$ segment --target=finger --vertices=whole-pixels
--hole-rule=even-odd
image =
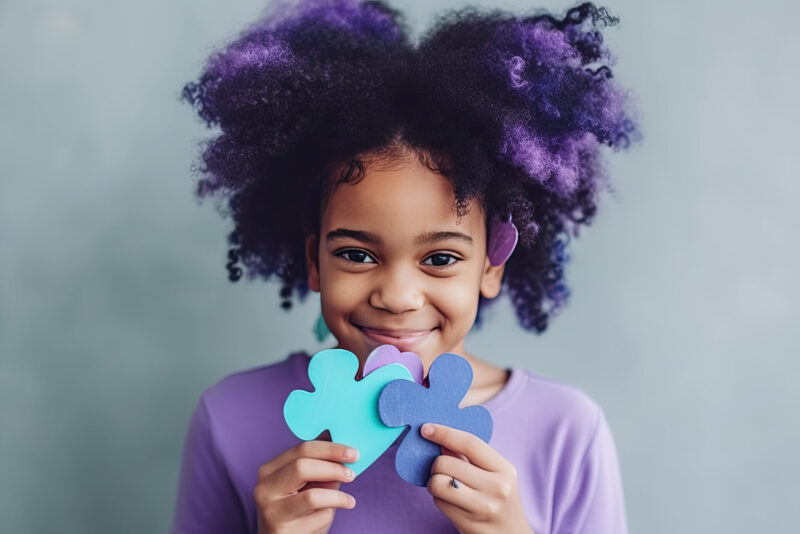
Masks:
[[[433,497],[434,503],[452,522],[456,518],[467,519],[471,517],[470,513],[462,508],[451,503],[439,497]]]
[[[351,508],[355,506],[355,499],[347,493],[336,490],[316,488],[305,492],[299,493],[270,502],[268,507],[270,524],[287,524],[305,520],[310,514],[323,515],[315,512],[332,511],[337,508]]]
[[[469,462],[468,458],[465,455],[452,451],[446,447],[442,446],[440,446],[442,456],[443,455],[445,455],[454,457],[459,458],[467,462]]]
[[[335,490],[319,488],[314,488],[281,499],[280,511],[276,513],[276,518],[280,521],[284,522],[299,518],[315,511],[333,508],[351,509],[356,505],[355,500],[351,495],[339,490]]]
[[[434,503],[441,512],[445,514],[459,533],[466,532],[482,532],[485,530],[478,530],[484,525],[480,525],[481,521],[473,514],[438,497],[433,497]]]
[[[306,491],[316,487],[328,489],[333,489],[338,490],[341,485],[341,481],[326,481],[322,482],[318,481],[309,482],[298,491]]]
[[[441,499],[452,505],[461,509],[463,513],[472,513],[476,510],[481,498],[480,493],[473,488],[459,480],[457,488],[452,485],[453,476],[438,473],[431,476],[428,481],[427,488],[429,492],[433,497]]]
[[[431,467],[431,475],[436,474],[442,474],[457,480],[460,485],[462,483],[477,489],[485,486],[487,478],[488,472],[478,467],[460,459],[449,456],[441,455],[436,457]]]
[[[355,477],[354,472],[349,468],[339,463],[311,458],[299,458],[282,467],[271,476],[267,481],[270,488],[270,494],[274,496],[287,495],[298,491],[310,482],[326,482],[330,481],[351,482]]]
[[[298,518],[294,521],[286,525],[288,532],[304,532],[312,533],[327,532],[334,518],[336,510],[335,508],[324,508],[312,512]]]
[[[285,465],[298,458],[313,458],[332,461],[341,463],[354,462],[358,457],[358,450],[340,443],[316,440],[302,442],[288,449],[259,468],[258,477],[259,481],[285,466]]]
[[[443,425],[431,423],[425,423],[420,430],[423,437],[447,448],[454,452],[464,454],[471,463],[489,471],[499,472],[505,467],[505,459],[487,443],[471,433]]]

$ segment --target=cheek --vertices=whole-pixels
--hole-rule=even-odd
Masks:
[[[474,275],[454,277],[453,279],[443,280],[441,286],[437,291],[436,305],[454,322],[471,321],[474,317],[477,307],[479,299],[479,281]]]
[[[358,283],[358,277],[352,275],[330,267],[323,262],[321,265],[321,299],[324,310],[329,313],[345,313],[351,311],[364,296],[364,283]]]

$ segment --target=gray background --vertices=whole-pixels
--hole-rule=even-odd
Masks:
[[[201,390],[232,371],[276,361],[293,349],[319,350],[310,333],[319,305],[315,295],[289,315],[281,312],[275,283],[228,283],[224,267],[228,226],[209,203],[195,203],[189,169],[197,141],[209,135],[187,105],[177,102],[179,88],[198,74],[206,54],[259,14],[263,2],[24,0],[0,3],[0,528],[15,533],[165,531],[171,518],[183,437],[190,413]],[[468,338],[467,349],[505,365],[521,365],[580,386],[604,407],[618,445],[631,533],[796,532],[800,487],[800,394],[797,357],[798,249],[798,76],[800,2],[651,2],[615,0],[605,4],[623,20],[604,34],[619,58],[616,76],[639,95],[645,141],[629,153],[607,154],[618,193],[604,196],[596,222],[573,243],[568,278],[574,293],[569,307],[540,338],[517,327],[507,300],[487,317],[486,328]],[[462,5],[459,1],[397,1],[419,33],[440,9]],[[542,5],[560,11],[572,4],[549,1]],[[495,351],[496,339],[504,339],[504,352]],[[501,4],[511,8],[533,6],[517,2]]]

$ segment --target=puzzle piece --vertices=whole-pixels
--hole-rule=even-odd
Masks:
[[[403,365],[410,371],[414,381],[419,384],[423,384],[423,379],[424,372],[423,365],[418,355],[413,352],[401,352],[396,346],[389,344],[384,344],[374,349],[368,356],[364,364],[363,373],[364,376],[378,368],[391,363],[399,363]]]
[[[358,475],[371,464],[391,445],[404,429],[386,426],[381,420],[377,408],[378,396],[385,385],[391,381],[412,382],[412,375],[402,364],[392,363],[381,367],[359,381],[354,380],[360,363],[354,353],[343,349],[327,349],[314,354],[309,363],[308,374],[315,391],[293,390],[287,398],[284,407],[284,417],[291,431],[299,438],[305,440],[313,439],[326,429],[330,431],[332,441],[355,447],[359,452],[359,459],[355,462],[345,464]]]
[[[492,433],[492,417],[484,406],[471,406],[461,409],[457,407],[472,383],[473,371],[466,359],[454,353],[443,353],[432,362],[428,375],[430,388],[408,381],[393,381],[386,385],[380,394],[378,404],[381,419],[387,426],[403,428],[408,425],[410,429],[401,442],[396,455],[395,466],[398,474],[405,480],[419,486],[426,486],[434,459],[440,454],[440,445],[421,437],[420,428],[426,422],[437,423],[472,433],[488,443]]]

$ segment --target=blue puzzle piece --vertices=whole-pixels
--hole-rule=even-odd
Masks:
[[[409,426],[410,430],[402,440],[397,452],[395,466],[398,474],[405,480],[419,486],[426,486],[434,459],[441,453],[439,445],[422,437],[420,431],[421,425],[429,421],[472,433],[488,443],[492,433],[492,417],[484,406],[470,406],[460,410],[458,406],[472,383],[473,371],[466,359],[454,353],[442,353],[432,363],[428,372],[429,389],[411,381],[399,380],[391,382],[384,387],[379,397],[378,406],[382,422],[391,427]]]
[[[410,372],[402,364],[394,363],[380,367],[358,382],[354,379],[360,363],[352,352],[342,349],[328,349],[316,353],[309,362],[308,375],[314,387],[314,391],[294,390],[288,396],[284,406],[284,417],[291,431],[299,438],[305,440],[313,439],[326,429],[330,431],[332,441],[355,447],[359,452],[359,459],[355,462],[346,464],[358,475],[378,458],[396,439],[404,429],[389,427],[381,421],[377,408],[378,395],[387,383],[394,381],[404,382],[413,380]]]

